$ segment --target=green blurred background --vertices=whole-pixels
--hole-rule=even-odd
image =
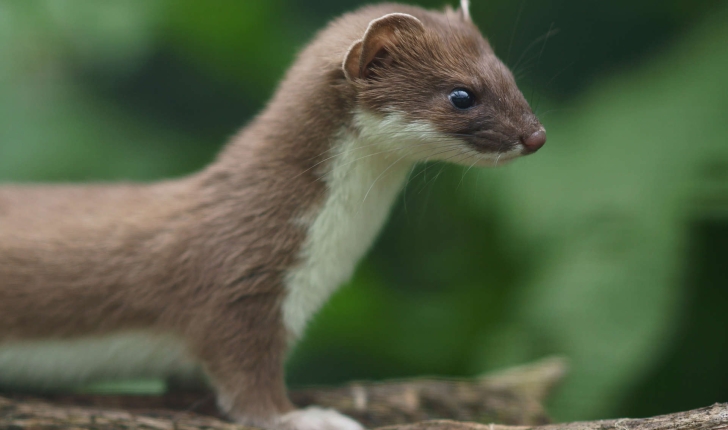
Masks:
[[[569,358],[573,370],[548,407],[558,420],[652,415],[728,401],[728,274],[728,3],[724,1],[646,0],[473,0],[472,15],[503,60],[516,71],[521,88],[548,130],[549,142],[538,154],[499,169],[470,170],[433,163],[416,171],[377,244],[349,284],[319,314],[289,360],[289,381],[293,386],[430,374],[468,376],[557,354]],[[208,163],[226,140],[260,110],[296,53],[326,21],[363,3],[357,0],[214,0],[114,0],[0,0],[0,181],[75,181],[152,180],[186,174]],[[441,9],[445,1],[422,0],[419,5]]]

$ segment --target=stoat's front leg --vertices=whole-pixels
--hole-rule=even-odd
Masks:
[[[297,410],[289,401],[285,389],[283,364],[287,342],[287,337],[276,295],[263,294],[245,297],[234,303],[211,305],[190,322],[188,336],[193,351],[198,355],[218,394],[218,404],[229,417],[243,424],[282,430],[359,430],[364,429],[357,422],[333,410],[314,407]]]

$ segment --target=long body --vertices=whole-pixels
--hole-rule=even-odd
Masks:
[[[524,152],[521,135],[531,136],[541,125],[532,116],[517,130],[516,143],[501,139],[497,151],[477,151],[494,138],[474,133],[471,147],[445,125],[434,122],[405,106],[382,106],[373,77],[390,45],[379,43],[432,27],[441,33],[452,17],[462,20],[464,34],[478,34],[465,10],[437,13],[400,5],[382,5],[346,15],[329,26],[302,52],[265,110],[235,137],[211,166],[189,177],[155,184],[16,186],[0,187],[0,386],[55,386],[98,378],[205,373],[218,393],[218,403],[232,418],[245,423],[300,429],[310,428],[353,429],[359,425],[329,410],[305,414],[294,410],[286,397],[282,367],[287,345],[301,335],[308,320],[336,288],[349,277],[379,231],[413,163],[429,156],[470,163],[476,155],[485,159],[514,157]],[[509,82],[503,91],[519,109],[528,109],[506,69],[493,56],[488,58]],[[475,49],[485,52],[478,39]]]

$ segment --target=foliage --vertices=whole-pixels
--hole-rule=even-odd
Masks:
[[[432,164],[415,171],[383,235],[352,281],[323,310],[289,361],[290,381],[295,384],[339,382],[355,378],[384,378],[426,374],[469,375],[554,354],[569,356],[574,371],[551,407],[559,419],[582,419],[654,414],[707,405],[728,398],[728,346],[724,339],[728,282],[724,268],[728,250],[728,92],[727,7],[714,1],[512,2],[475,2],[472,13],[504,59],[527,78],[521,84],[549,131],[549,143],[538,154],[497,170],[470,170]],[[207,163],[226,139],[261,107],[297,51],[329,18],[358,5],[354,0],[305,4],[291,1],[126,1],[122,2],[2,0],[0,12],[0,181],[148,180],[185,174]],[[562,34],[539,38],[555,27]]]

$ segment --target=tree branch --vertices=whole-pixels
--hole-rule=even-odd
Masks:
[[[490,425],[442,420],[424,422],[406,425],[383,427],[376,430],[674,430],[728,430],[728,402],[699,409],[683,412],[642,419],[631,419],[627,418],[612,420],[605,420],[556,424],[532,427],[499,425]]]
[[[542,405],[549,393],[565,376],[566,366],[564,359],[551,358],[531,364],[484,376],[475,380],[418,379],[377,383],[352,383],[340,388],[299,390],[292,393],[291,398],[298,406],[319,405],[332,407],[358,420],[369,427],[408,423],[436,419],[451,419],[461,421],[494,422],[516,425],[535,425],[548,423],[549,419]]]
[[[561,380],[565,371],[564,360],[550,359],[473,380],[420,379],[380,383],[355,383],[342,387],[294,391],[292,398],[301,406],[312,404],[333,407],[358,419],[369,427],[381,430],[639,430],[728,430],[728,404],[718,404],[702,409],[644,419],[623,419],[533,426],[547,421],[541,403],[555,384]],[[16,396],[0,397],[0,428],[28,429],[49,428],[99,429],[176,430],[252,430],[224,421],[220,417],[200,415],[200,408],[213,399],[210,395],[178,394],[160,396],[112,396],[86,395],[54,396],[43,399]],[[495,422],[500,424],[480,424],[468,421]],[[433,418],[448,418],[452,420],[430,420]]]

